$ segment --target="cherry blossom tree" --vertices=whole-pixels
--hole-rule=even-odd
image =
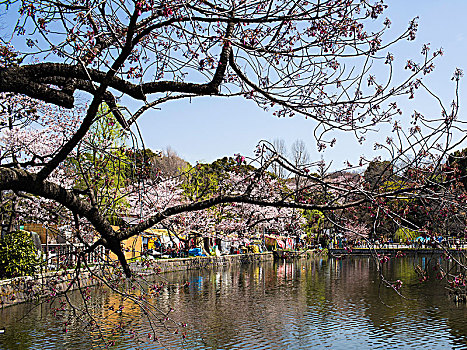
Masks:
[[[309,1],[222,0],[206,1],[91,1],[5,0],[0,3],[9,19],[15,23],[8,39],[0,42],[1,143],[0,186],[2,198],[24,197],[42,210],[57,214],[73,223],[74,233],[78,238],[82,229],[92,228],[97,237],[81,240],[85,247],[79,254],[82,258],[101,246],[117,255],[123,272],[119,276],[132,277],[132,271],[122,251],[121,242],[153,226],[174,218],[194,226],[224,225],[231,218],[244,218],[252,223],[265,219],[292,218],[302,210],[318,210],[339,226],[348,227],[348,217],[341,215],[351,208],[366,206],[374,211],[373,229],[384,216],[403,226],[414,225],[405,211],[407,206],[392,206],[393,201],[401,200],[427,208],[433,202],[449,210],[462,210],[466,199],[459,194],[458,181],[445,166],[446,157],[458,147],[457,133],[465,131],[458,118],[458,89],[462,71],[454,72],[455,97],[449,109],[440,101],[440,111],[429,117],[415,110],[409,121],[400,121],[401,110],[397,98],[412,98],[420,89],[436,97],[422,79],[434,69],[434,62],[443,52],[424,45],[419,59],[404,57],[406,75],[400,83],[392,81],[395,57],[389,50],[398,41],[415,39],[417,20],[412,20],[404,32],[385,42],[392,21],[384,17],[385,4],[381,1],[337,0]],[[318,162],[315,167],[289,161],[267,142],[261,142],[253,159],[238,154],[232,165],[217,174],[217,183],[196,174],[197,165],[188,176],[202,186],[187,195],[182,178],[147,177],[136,169],[136,164],[146,166],[146,159],[136,125],[146,112],[170,102],[205,96],[216,98],[244,96],[278,117],[302,116],[314,123],[318,151],[337,143],[333,131],[351,132],[362,143],[368,132],[381,125],[390,125],[393,131],[374,146],[387,156],[388,166],[397,170],[379,178],[370,186],[363,181],[344,181],[331,177],[325,164]],[[129,157],[97,130],[110,130],[114,120],[130,140],[134,158]],[[272,177],[266,170],[276,166],[300,181],[293,189]],[[122,225],[117,233],[112,227],[112,219],[123,213],[137,214],[139,221],[135,226]],[[360,164],[348,166],[344,171],[363,169],[373,160],[362,158]],[[131,100],[135,107],[130,110],[121,105]],[[233,227],[250,227],[241,221],[232,223]],[[10,213],[17,212],[13,199]],[[114,279],[104,282],[113,287]]]
[[[411,60],[406,64],[411,73],[399,86],[391,84],[393,55],[386,50],[393,41],[383,44],[382,37],[390,26],[390,19],[381,19],[386,5],[380,2],[340,1],[308,1],[272,2],[258,0],[233,2],[163,2],[145,1],[118,3],[111,2],[78,4],[66,1],[53,2],[4,2],[7,13],[17,19],[11,40],[1,45],[0,89],[5,93],[20,94],[47,104],[67,109],[77,108],[78,95],[87,102],[78,124],[63,144],[57,144],[47,161],[32,159],[29,168],[1,167],[1,190],[27,191],[34,195],[57,201],[77,216],[86,218],[101,236],[92,246],[104,245],[118,256],[128,276],[131,272],[120,250],[120,242],[172,215],[191,210],[204,209],[222,202],[249,202],[270,206],[270,201],[252,198],[253,184],[243,194],[223,195],[192,203],[167,208],[134,227],[123,229],[117,234],[112,230],[106,211],[100,211],[89,191],[73,192],[48,178],[83,141],[98,119],[100,105],[105,103],[123,128],[129,129],[145,111],[169,101],[209,95],[219,97],[241,95],[279,116],[303,115],[316,121],[317,141],[320,149],[335,143],[324,136],[328,131],[337,129],[353,131],[362,140],[367,129],[378,123],[389,122],[399,111],[396,104],[388,104],[391,97],[408,93],[410,98],[421,84],[415,77],[433,70],[433,61],[440,51],[430,55],[428,47],[424,49],[421,64]],[[122,95],[141,103],[141,108],[126,114],[118,104],[118,97]],[[414,39],[418,24],[413,20],[402,34],[394,40]],[[387,66],[387,77],[376,77],[370,67],[380,63]],[[378,31],[366,29],[370,26],[379,25]]]

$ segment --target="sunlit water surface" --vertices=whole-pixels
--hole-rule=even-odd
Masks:
[[[170,328],[170,332],[157,328],[158,341],[153,340],[148,320],[138,308],[122,301],[119,296],[109,293],[93,295],[94,301],[103,311],[116,304],[126,304],[125,312],[106,317],[108,323],[124,322],[127,326],[123,333],[112,338],[117,342],[113,349],[307,349],[313,348],[348,349],[467,349],[467,307],[463,304],[457,304],[447,298],[445,286],[436,280],[420,283],[413,266],[427,264],[426,258],[406,258],[390,261],[384,275],[392,280],[401,279],[404,283],[402,288],[403,298],[381,284],[373,261],[367,257],[343,260],[302,260],[292,263],[272,263],[252,264],[215,269],[196,270],[163,275],[168,284],[155,301],[160,310],[174,309],[169,317],[187,324],[186,328],[178,328],[178,334],[173,334],[175,327]],[[62,318],[54,316],[48,305],[36,305],[29,303],[0,310],[0,328],[5,329],[4,334],[0,334],[0,348],[5,349],[80,349],[103,348],[97,332],[90,332],[77,320],[71,318],[65,333]],[[110,331],[104,327],[103,332],[107,336]],[[186,331],[186,339],[181,335]]]

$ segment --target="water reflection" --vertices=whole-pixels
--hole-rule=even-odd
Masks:
[[[444,286],[431,278],[421,284],[413,266],[434,263],[426,260],[405,258],[390,261],[384,272],[389,280],[400,279],[404,281],[402,298],[380,283],[374,262],[366,257],[343,260],[300,261],[295,263],[269,263],[235,266],[211,270],[195,270],[165,275],[168,284],[155,301],[160,309],[167,310],[173,308],[172,318],[188,323],[187,338],[165,332],[160,332],[160,341],[166,348],[181,349],[293,349],[326,348],[338,349],[361,348],[428,348],[432,349],[467,348],[467,306],[454,304],[447,299]],[[0,337],[0,343],[4,349],[83,349],[100,347],[91,332],[82,330],[78,323],[69,326],[70,331],[64,334],[61,323],[52,317],[47,306],[37,307],[28,312],[32,305],[24,304],[0,311],[1,328],[7,329]],[[130,302],[115,294],[101,293],[94,299],[109,326],[120,323],[128,324],[141,335],[149,334],[150,330],[147,320]],[[127,332],[114,335],[117,342],[116,349],[156,349],[165,347],[147,337],[134,338]],[[123,304],[125,312],[118,314],[113,310]]]

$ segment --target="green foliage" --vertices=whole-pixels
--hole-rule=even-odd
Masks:
[[[320,231],[323,227],[325,219],[324,215],[321,211],[317,210],[304,210],[302,214],[304,218],[305,218],[307,223],[306,224],[305,231],[308,237],[315,237],[319,236]]]
[[[210,164],[197,164],[195,167],[187,166],[183,169],[183,182],[182,187],[186,196],[191,199],[195,200],[200,199],[205,199],[211,197],[218,192],[221,188],[225,188],[229,184],[224,180],[228,180],[230,171],[245,172],[253,170],[255,169],[253,167],[246,165],[238,165],[234,159],[230,157],[226,157],[217,160]]]
[[[382,187],[382,188],[385,192],[396,191],[407,189],[409,188],[409,186],[406,182],[401,180],[402,179],[392,179],[394,180],[389,180],[385,181]],[[407,199],[405,193],[403,196],[399,196],[403,198],[398,198],[398,200],[410,201]]]
[[[395,232],[394,237],[396,242],[405,242],[406,240],[410,240],[412,241],[416,239],[421,234],[417,231],[402,227]]]
[[[127,135],[126,131],[122,128],[107,106],[104,103],[99,109],[98,118],[90,129],[89,136],[79,147],[76,158],[68,159],[69,170],[77,176],[75,189],[82,190],[91,191],[98,206],[104,210],[110,213],[114,212],[118,207],[125,206],[126,202],[121,195],[120,189],[127,185],[128,174],[131,173],[130,165],[131,159],[126,146]]]
[[[157,178],[158,174],[158,170],[154,165],[156,161],[160,156],[152,151],[152,150],[148,148],[146,149],[138,149],[134,150],[130,149],[126,149],[125,157],[134,165],[132,166],[126,166],[124,169],[125,173],[124,175],[125,179],[130,179],[134,181],[141,179],[153,179]]]
[[[219,177],[217,176],[209,170],[209,164],[199,164],[194,168],[188,165],[182,169],[183,177],[182,188],[185,196],[192,200],[205,199],[211,197],[215,193],[216,193],[219,187]]]
[[[21,230],[6,234],[4,238],[0,240],[0,278],[9,278],[33,274],[40,263],[40,260],[37,255],[37,250],[29,232]]]
[[[99,118],[90,130],[90,135],[89,143],[93,146],[90,153],[85,155],[91,163],[93,172],[91,179],[93,179],[96,188],[108,187],[119,188],[125,186],[125,175],[129,168],[130,160],[126,153],[126,143],[127,135],[107,106],[104,105],[99,108]]]

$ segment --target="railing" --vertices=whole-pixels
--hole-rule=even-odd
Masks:
[[[46,263],[48,269],[58,269],[62,267],[70,267],[76,265],[77,261],[78,254],[77,253],[83,248],[83,244],[41,244],[42,251],[42,255],[43,259],[47,261]],[[100,246],[93,251],[85,255],[85,262],[89,264],[95,264],[103,261],[105,256],[105,251],[104,247]]]

